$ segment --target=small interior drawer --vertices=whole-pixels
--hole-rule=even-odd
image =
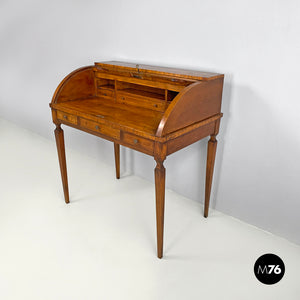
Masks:
[[[120,137],[120,130],[108,126],[104,124],[102,124],[92,121],[81,118],[80,120],[80,124],[81,126],[86,128],[95,132],[101,133],[101,134],[117,139],[121,138]]]
[[[165,101],[163,101],[156,99],[151,99],[139,96],[134,95],[130,95],[129,93],[122,92],[118,92],[117,97],[117,102],[124,104],[137,106],[140,107],[149,109],[163,112],[165,109],[166,104]]]
[[[104,87],[98,87],[97,91],[97,95],[100,96],[102,96],[112,98],[114,97],[114,93],[115,94],[113,89]]]
[[[155,143],[151,140],[150,140],[137,136],[136,135],[124,132],[122,136],[122,140],[124,143],[129,145],[133,147],[132,148],[151,155],[153,154],[154,144]]]
[[[78,123],[77,118],[78,117],[64,112],[58,111],[57,112],[57,118],[63,121],[65,121],[73,124],[77,124]]]

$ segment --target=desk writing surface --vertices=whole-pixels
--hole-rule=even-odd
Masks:
[[[107,100],[100,97],[92,97],[92,98],[68,101],[62,102],[53,106],[65,112],[83,116],[81,117],[87,117],[96,121],[104,121],[111,125],[121,126],[133,131],[138,131],[147,135],[154,136],[162,117],[163,113],[161,112],[139,107],[129,106]]]

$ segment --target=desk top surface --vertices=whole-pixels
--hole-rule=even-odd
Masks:
[[[201,71],[189,70],[177,68],[163,67],[148,65],[129,63],[125,62],[113,61],[109,61],[105,62],[95,62],[95,65],[98,67],[110,70],[139,71],[137,72],[148,73],[159,75],[169,76],[183,78],[197,80],[210,80],[224,77],[223,74],[208,72]]]
[[[87,114],[90,119],[92,117],[96,121],[101,121],[119,126],[125,127],[134,132],[141,132],[151,136],[155,136],[156,131],[163,114],[162,112],[152,110],[133,106],[127,106],[122,104],[109,101],[100,97],[93,97],[88,99],[68,101],[54,105],[54,107],[70,113],[80,114],[84,118]]]

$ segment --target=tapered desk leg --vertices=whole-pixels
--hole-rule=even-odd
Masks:
[[[205,197],[204,218],[208,216],[210,198],[212,181],[214,168],[215,159],[217,144],[216,136],[215,135],[211,135],[211,137],[208,143],[207,154],[206,178],[205,195]]]
[[[57,148],[59,161],[61,174],[62,181],[64,193],[65,201],[67,203],[69,203],[69,199],[68,182],[67,176],[66,159],[65,153],[64,136],[63,130],[61,129],[60,125],[57,125],[55,131],[54,130],[55,134]]]
[[[114,142],[114,146],[115,162],[116,174],[116,178],[119,179],[120,177],[120,145]]]
[[[157,164],[155,170],[155,180],[156,202],[156,211],[157,233],[157,254],[158,258],[162,258],[163,254],[163,243],[164,221],[164,215],[165,193],[165,169],[163,165],[163,162],[157,160]]]

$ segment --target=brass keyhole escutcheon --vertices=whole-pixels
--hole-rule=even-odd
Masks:
[[[95,128],[97,130],[101,129],[100,128],[100,126],[96,125]]]
[[[67,116],[66,115],[62,116],[65,118],[63,119],[67,119]]]
[[[133,141],[135,145],[136,144],[138,143],[138,139],[134,139]]]

